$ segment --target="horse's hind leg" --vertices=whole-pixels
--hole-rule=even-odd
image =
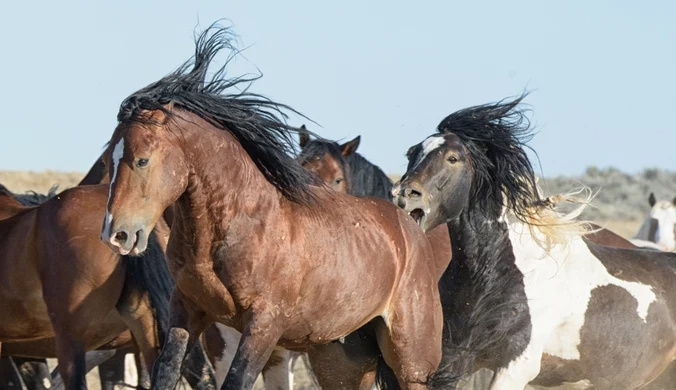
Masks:
[[[400,290],[395,295],[390,306],[382,316],[385,321],[377,323],[377,337],[379,346],[386,362],[393,370],[402,388],[407,389],[428,389],[428,381],[436,370],[441,360],[443,316],[436,283],[430,280],[428,285],[417,283],[401,284],[407,286],[405,291]]]
[[[136,356],[139,350],[146,366],[152,368],[158,356],[159,341],[156,332],[156,321],[149,300],[146,298],[135,297],[135,300],[130,297],[123,303],[117,303],[118,310],[124,321],[131,331],[137,350]],[[141,367],[137,364],[138,388],[149,388],[151,382],[143,380]]]

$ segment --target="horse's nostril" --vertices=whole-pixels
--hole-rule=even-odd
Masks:
[[[122,231],[115,233],[115,240],[118,242],[123,243],[127,241],[128,236],[126,232]]]
[[[422,193],[419,191],[415,189],[410,188],[406,188],[405,192],[405,196],[406,196],[410,198],[417,198],[422,196]]]

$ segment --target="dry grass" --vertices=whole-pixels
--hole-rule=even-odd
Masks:
[[[85,174],[80,172],[70,172],[48,171],[37,172],[29,171],[0,171],[0,184],[4,185],[12,191],[18,193],[22,193],[30,190],[42,193],[47,193],[52,186],[57,184],[60,191],[78,184]]]

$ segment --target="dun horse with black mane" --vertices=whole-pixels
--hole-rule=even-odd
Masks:
[[[612,389],[638,389],[655,379],[676,356],[676,254],[637,249],[623,243],[621,248],[597,244],[589,239],[586,225],[576,219],[584,204],[566,216],[553,210],[550,202],[540,196],[531,164],[524,149],[530,136],[529,122],[519,104],[524,96],[514,100],[464,109],[450,115],[439,124],[437,133],[410,148],[408,170],[394,189],[397,203],[413,216],[425,231],[447,222],[453,242],[453,261],[439,283],[447,324],[441,368],[458,377],[483,367],[495,370],[491,390],[518,390],[530,383],[547,387],[574,383],[579,388]]]
[[[148,235],[167,207],[174,204],[174,217],[168,247],[169,266],[176,285],[171,301],[171,323],[168,340],[153,371],[153,387],[159,389],[174,388],[183,356],[207,326],[216,321],[234,327],[243,335],[223,387],[229,389],[250,389],[276,344],[299,351],[337,340],[373,320],[385,361],[395,372],[401,386],[411,389],[429,388],[441,357],[442,315],[435,268],[429,242],[410,216],[392,203],[376,199],[366,200],[317,187],[315,177],[287,154],[296,130],[280,120],[278,115],[288,107],[252,93],[236,91],[248,79],[225,80],[223,68],[205,83],[207,67],[219,49],[231,48],[229,29],[219,29],[211,36],[208,29],[198,38],[195,58],[171,74],[131,95],[122,104],[118,116],[119,123],[103,156],[110,175],[110,193],[100,238],[120,254],[144,252]]]

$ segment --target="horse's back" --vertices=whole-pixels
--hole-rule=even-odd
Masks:
[[[676,283],[676,254],[627,248],[617,248],[591,242],[584,242],[592,256],[600,262],[603,268],[585,266],[575,277],[591,287],[588,297],[577,315],[583,321],[577,325],[569,318],[553,337],[544,352],[549,354],[543,360],[542,371],[536,382],[540,384],[586,379],[597,385],[605,383],[612,384],[624,383],[631,384],[628,388],[634,388],[636,378],[655,377],[676,355],[676,324],[673,320],[676,316],[676,291],[672,288]],[[577,326],[577,343],[564,347],[562,343]],[[658,351],[672,351],[667,355],[668,362]],[[630,373],[620,368],[630,366],[636,368]],[[583,295],[584,291],[570,291],[577,295]],[[570,377],[574,371],[583,376]]]

